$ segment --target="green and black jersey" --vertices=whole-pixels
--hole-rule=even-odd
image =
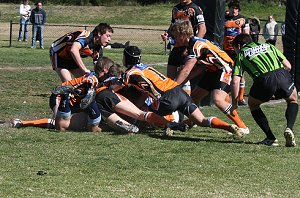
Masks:
[[[242,48],[240,52],[238,54],[235,60],[235,64],[234,71],[233,75],[237,75],[242,76],[245,71],[254,79],[261,75],[278,69],[283,68],[282,60],[286,59],[285,57],[277,48],[270,44],[264,43],[251,42]]]

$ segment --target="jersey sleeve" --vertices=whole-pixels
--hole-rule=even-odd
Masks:
[[[275,52],[281,63],[284,59],[286,59],[286,58],[282,52],[278,49],[272,45],[270,45],[273,52],[274,51]]]
[[[205,21],[202,9],[198,6],[195,6],[195,20],[196,24],[194,25],[198,25],[204,23],[205,23]]]

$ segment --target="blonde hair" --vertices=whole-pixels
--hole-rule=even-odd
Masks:
[[[171,34],[174,36],[185,36],[189,38],[193,36],[194,34],[192,26],[190,21],[184,20],[180,20],[182,21],[177,21],[174,23],[172,25],[170,29]]]

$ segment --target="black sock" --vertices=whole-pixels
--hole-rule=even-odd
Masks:
[[[266,134],[267,138],[272,140],[276,139],[269,126],[268,120],[267,119],[265,115],[261,109],[260,107],[259,109],[257,109],[253,111],[251,111],[251,113],[254,119],[259,126],[263,131]]]
[[[293,129],[293,127],[297,117],[298,111],[298,104],[296,103],[288,103],[287,108],[285,114],[285,115],[287,122],[287,127],[291,129],[292,131]]]
[[[58,109],[60,112],[64,112],[64,113],[72,111],[70,110],[69,101],[69,95],[67,94],[62,94],[61,97],[60,103]]]

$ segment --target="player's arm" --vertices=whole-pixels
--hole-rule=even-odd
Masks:
[[[203,38],[205,36],[207,29],[206,31],[206,26],[204,22],[202,24],[201,22],[198,26],[197,37]]]
[[[232,105],[232,111],[238,107],[239,94],[239,90],[240,84],[241,76],[237,75],[233,75],[232,81],[231,84],[231,89]]]
[[[176,79],[174,80],[179,84],[181,84],[186,81],[190,73],[197,61],[197,59],[195,58],[191,58],[187,60],[187,61],[179,73]]]
[[[282,62],[284,66],[284,70],[285,68],[288,72],[289,71],[291,70],[291,66],[290,62],[286,59],[285,58]]]
[[[72,45],[70,52],[74,60],[80,69],[84,71],[86,73],[90,73],[90,69],[89,71],[86,66],[84,64],[80,55],[80,52],[79,51],[82,47],[80,43],[78,42],[74,42]]]

